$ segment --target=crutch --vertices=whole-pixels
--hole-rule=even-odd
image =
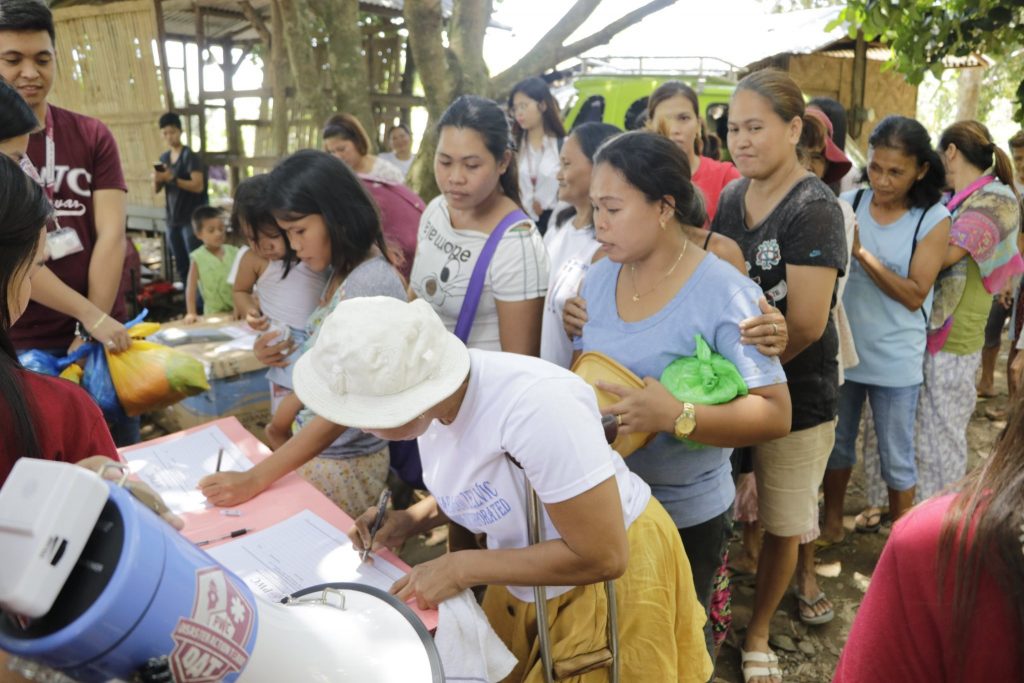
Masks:
[[[546,586],[534,586],[534,592],[540,656],[543,669],[545,683],[549,683],[600,668],[611,666],[610,679],[611,683],[620,683],[620,668],[618,644],[617,609],[614,580],[604,581],[607,603],[607,621],[606,625],[607,647],[587,655],[598,655],[588,666],[576,666],[572,660],[557,663],[553,661],[550,638],[548,615],[546,605]],[[528,479],[526,479],[526,503],[529,539],[530,544],[534,545],[543,541],[541,529],[542,509],[540,501]],[[617,434],[617,424],[613,417],[602,421],[609,444],[613,442]]]

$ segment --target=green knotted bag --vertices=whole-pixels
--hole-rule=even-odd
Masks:
[[[715,405],[727,403],[737,397],[747,395],[748,387],[734,364],[723,356],[713,351],[701,335],[697,334],[695,338],[696,352],[694,356],[680,357],[667,366],[660,377],[660,382],[680,401],[703,405]],[[688,439],[679,440],[692,448],[701,448],[705,445]]]

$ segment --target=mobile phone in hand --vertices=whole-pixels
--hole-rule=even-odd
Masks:
[[[162,163],[158,163],[153,165],[154,170],[161,173],[166,171],[167,167]]]

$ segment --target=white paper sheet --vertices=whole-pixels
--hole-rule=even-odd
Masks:
[[[358,552],[344,533],[311,511],[303,511],[266,529],[242,537],[209,550],[209,554],[245,581],[256,594],[274,602],[304,588],[329,582],[354,582],[387,590],[406,573],[380,556],[374,555],[371,562],[362,562]]]
[[[122,456],[128,461],[129,469],[158,493],[173,512],[178,513],[200,511],[207,507],[205,497],[197,489],[198,481],[205,476],[215,472],[219,449],[224,448],[220,471],[248,471],[252,466],[251,462],[218,426],[212,425],[204,429],[172,440],[125,452]]]

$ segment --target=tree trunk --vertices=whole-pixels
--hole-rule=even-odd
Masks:
[[[323,23],[326,42],[326,71],[331,92],[332,112],[347,112],[359,119],[375,141],[374,122],[370,100],[367,58],[363,53],[363,36],[360,21],[358,2],[337,2],[333,0],[308,0]]]
[[[371,131],[374,125],[370,103],[368,71],[365,57],[362,53],[363,40],[359,22],[358,2],[336,2],[329,0],[277,0],[281,9],[284,39],[293,82],[297,90],[296,96],[303,110],[309,113],[315,126],[319,126],[331,115],[339,111],[345,111],[354,115]]]
[[[326,95],[324,79],[316,51],[313,47],[313,39],[322,40],[323,36],[318,20],[308,0],[278,0],[282,15],[284,42],[293,82],[296,86],[296,101],[304,112],[307,112],[318,125],[334,110]]]
[[[427,202],[439,193],[433,174],[433,158],[436,148],[436,123],[449,104],[462,93],[482,94],[502,99],[517,81],[527,77],[541,74],[565,60],[608,42],[614,35],[659,10],[674,4],[675,0],[649,0],[602,29],[567,46],[565,42],[590,16],[601,0],[577,0],[548,33],[513,66],[493,78],[489,77],[483,55],[483,40],[493,7],[493,0],[454,0],[448,34],[449,43],[447,48],[441,40],[445,30],[440,0],[405,0],[403,16],[409,35],[409,48],[417,65],[427,102],[428,123],[409,177],[411,185]]]
[[[977,119],[981,83],[984,68],[961,68],[958,78],[958,102],[956,120],[960,121]]]
[[[288,153],[289,111],[286,92],[289,73],[287,52],[285,47],[283,18],[279,0],[272,0],[271,10],[272,36],[271,41],[272,95],[273,106],[272,113],[272,143],[271,148],[275,156],[282,157]]]

